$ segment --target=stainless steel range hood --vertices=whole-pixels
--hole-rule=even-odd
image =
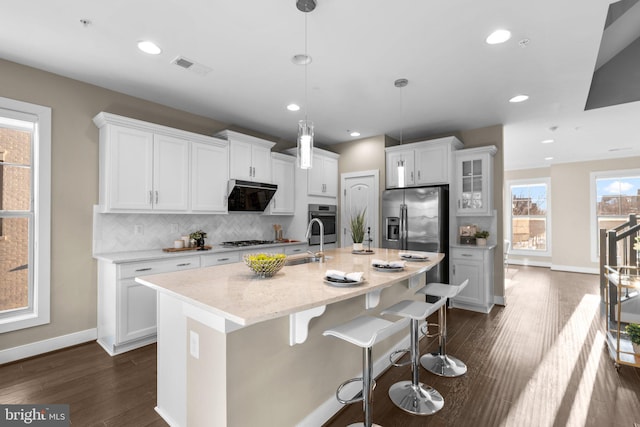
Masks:
[[[228,212],[260,212],[264,211],[277,191],[277,185],[273,184],[253,182],[233,179],[228,182]]]

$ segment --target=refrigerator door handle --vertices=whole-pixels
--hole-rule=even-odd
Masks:
[[[403,203],[400,208],[400,250],[407,250],[408,235],[407,212],[407,205]]]

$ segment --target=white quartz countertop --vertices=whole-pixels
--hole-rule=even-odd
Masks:
[[[421,253],[428,255],[428,261],[406,262],[405,270],[396,272],[379,272],[371,266],[371,259],[394,261],[400,260],[399,254],[407,251],[377,248],[373,248],[374,254],[361,255],[352,253],[350,248],[341,248],[324,252],[330,259],[323,263],[310,263],[283,267],[277,274],[270,278],[259,278],[243,263],[236,263],[204,268],[140,277],[136,278],[137,282],[196,306],[240,325],[245,326],[349,299],[391,286],[396,283],[426,272],[443,260],[444,255],[437,253]],[[337,287],[326,284],[323,279],[328,269],[348,272],[364,271],[364,283],[353,287]],[[301,255],[295,255],[290,258],[297,258]]]
[[[155,260],[198,255],[204,255],[218,253],[244,251],[268,251],[269,248],[302,245],[306,246],[308,242],[294,241],[287,242],[278,242],[270,244],[240,247],[225,247],[218,245],[212,245],[212,249],[203,251],[195,250],[189,250],[174,252],[166,252],[161,249],[104,253],[99,253],[92,255],[96,259],[111,262],[116,264],[120,263]]]

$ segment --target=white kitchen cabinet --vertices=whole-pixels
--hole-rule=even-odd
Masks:
[[[307,170],[308,175],[307,184],[307,192],[309,196],[337,197],[338,189],[338,161],[339,155],[325,150],[314,148],[312,164],[312,168]]]
[[[386,174],[387,188],[395,188],[399,187],[399,182],[398,167],[402,161],[404,165],[404,177],[405,187],[410,187],[415,185],[414,174],[414,149],[407,149],[392,151],[386,153]]]
[[[203,187],[197,187],[198,193],[195,198],[191,195],[193,177],[191,151],[194,143],[228,144],[215,138],[103,112],[94,117],[94,122],[100,130],[99,147],[99,178],[100,208],[102,212],[186,213],[190,211],[191,200],[195,200],[194,207],[200,204],[206,191]],[[211,186],[214,196],[223,186],[226,192],[228,177],[222,172],[228,169],[227,156],[220,166],[224,169],[217,169],[204,178],[215,179],[207,184]],[[208,211],[214,213],[220,212],[218,206]],[[204,169],[200,168],[197,173],[203,173]],[[216,159],[215,166],[221,159]],[[201,212],[200,207],[196,211]]]
[[[228,130],[226,130],[216,134],[215,136],[227,140],[229,144],[229,168],[230,178],[258,182],[271,183],[271,149],[275,143],[251,136]]]
[[[187,211],[189,206],[189,161],[190,141],[166,135],[155,134],[153,148],[153,209],[165,211]]]
[[[98,343],[111,355],[115,355],[155,342],[156,338],[156,292],[149,288],[134,281],[135,277],[196,268],[200,267],[200,258],[196,255],[169,259],[115,264],[101,259],[98,264]]]
[[[272,182],[278,186],[276,193],[270,203],[269,213],[272,215],[294,215],[295,206],[294,204],[295,200],[294,196],[295,190],[295,157],[290,156],[278,153],[271,153],[272,169]]]
[[[211,143],[193,143],[191,151],[191,211],[202,213],[227,213],[227,184],[229,177],[228,144],[225,140],[213,139]]]
[[[242,261],[241,256],[241,251],[230,251],[228,252],[215,253],[201,256],[201,265],[203,268],[212,266],[221,265],[238,262]]]
[[[452,152],[459,149],[464,145],[454,136],[400,145],[386,148],[386,188],[399,188],[398,165],[400,161],[404,161],[405,181],[405,187],[448,184],[451,182],[451,173],[453,157]]]
[[[152,132],[116,125],[109,125],[101,128],[101,185],[105,187],[101,193],[106,198],[100,202],[108,211],[127,210],[147,210],[186,211],[188,207],[188,199],[189,141],[165,135],[157,135]]]
[[[498,149],[494,146],[487,146],[469,149],[460,150],[455,153],[456,171],[455,179],[456,191],[455,195],[456,199],[455,207],[457,216],[489,216],[493,215],[493,158]]]
[[[452,305],[456,307],[485,313],[489,313],[493,305],[493,294],[494,280],[493,267],[494,247],[479,247],[469,246],[468,248],[454,247],[450,248],[450,271],[451,283],[457,285],[461,284],[464,280],[469,279],[469,284],[456,298],[452,299]]]

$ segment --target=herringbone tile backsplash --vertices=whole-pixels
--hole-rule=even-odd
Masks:
[[[272,216],[251,213],[243,214],[214,215],[140,214],[105,214],[94,212],[94,253],[104,253],[128,251],[158,249],[172,247],[174,241],[182,236],[201,229],[207,233],[206,244],[215,245],[224,241],[239,240],[274,240],[273,223],[282,225],[286,236],[287,228],[291,222],[292,217]],[[139,235],[134,234],[136,226],[142,226],[143,233]],[[178,233],[172,232],[173,227],[177,227]]]

